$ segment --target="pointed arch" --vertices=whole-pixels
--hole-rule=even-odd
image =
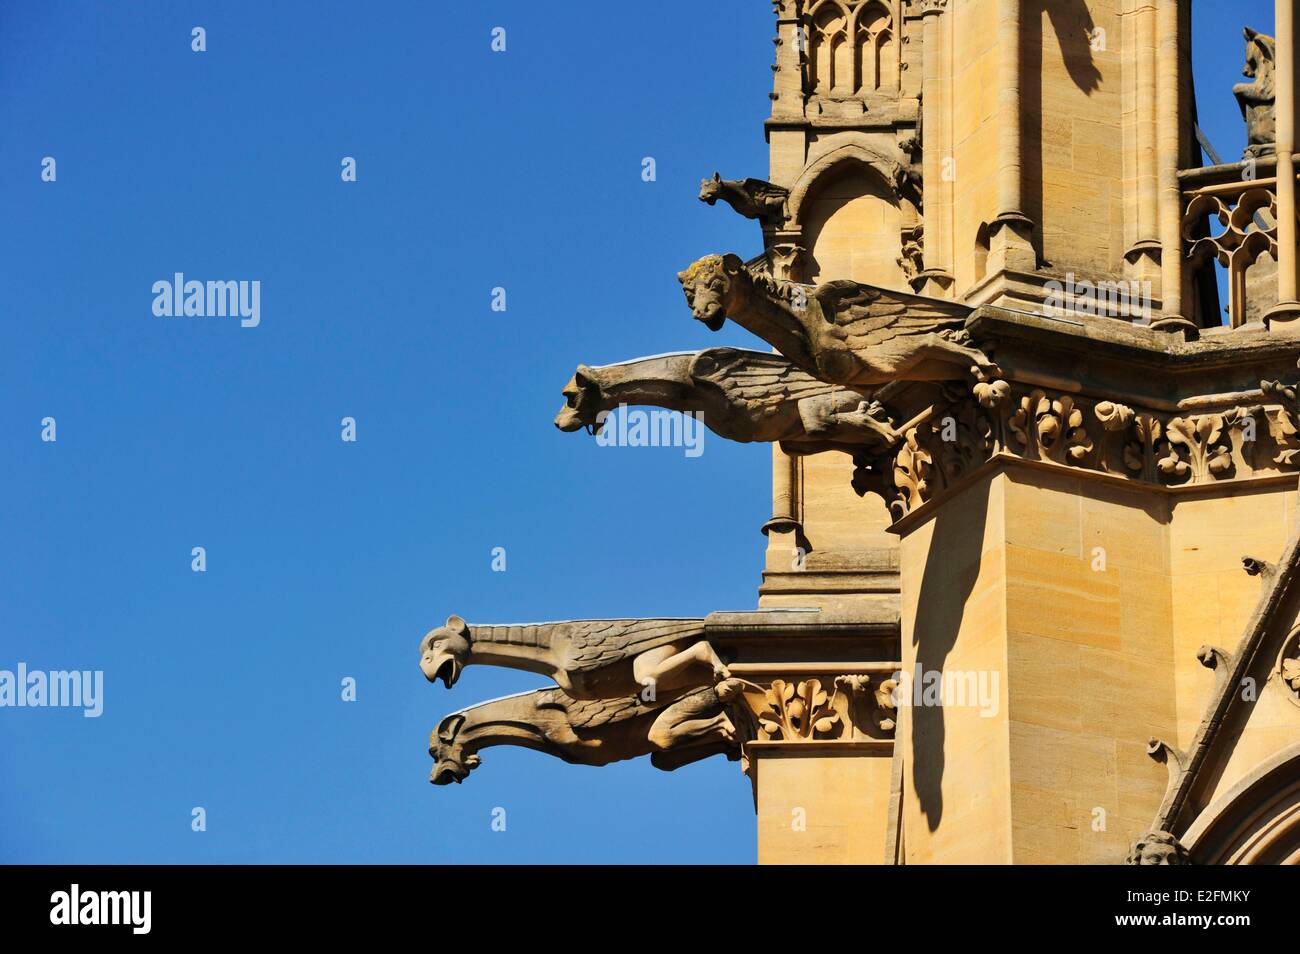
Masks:
[[[826,177],[834,167],[847,163],[855,163],[868,167],[873,175],[878,176],[884,186],[896,193],[898,183],[902,180],[904,171],[901,163],[895,158],[859,142],[846,142],[809,162],[791,187],[787,205],[792,226],[802,227],[804,201],[820,180]],[[901,203],[911,206],[910,212],[915,215],[915,205],[904,198]]]
[[[853,22],[855,74],[854,85],[856,92],[872,92],[883,89],[897,87],[897,59],[894,46],[894,24],[891,9],[881,0],[867,0],[855,10]]]
[[[838,0],[822,0],[809,11],[811,30],[809,56],[810,86],[813,91],[823,93],[847,89],[852,80],[852,50],[848,28],[850,20],[849,13]]]
[[[1196,864],[1300,864],[1300,743],[1293,743],[1260,764],[1200,814],[1181,839]]]

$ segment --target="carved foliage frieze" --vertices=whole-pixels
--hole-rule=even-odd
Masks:
[[[882,489],[896,518],[901,518],[995,457],[1009,457],[1169,487],[1196,485],[1300,470],[1300,404],[1295,387],[1275,382],[1261,383],[1262,403],[1178,414],[1134,407],[1123,403],[996,380],[977,382],[969,392],[948,387],[928,413],[901,430],[899,441],[884,453],[856,458],[859,468],[892,480],[858,481],[859,489]]]
[[[1028,459],[1049,461],[1061,464],[1078,464],[1084,462],[1093,449],[1093,443],[1084,424],[1084,414],[1070,395],[1049,396],[1045,391],[1036,389],[1020,398],[1008,422],[1019,453]]]
[[[729,713],[739,741],[822,742],[843,742],[891,738],[896,724],[896,681],[886,676],[867,674],[849,674],[802,678],[777,678],[761,683],[733,678],[728,681],[739,685],[740,691],[731,695]],[[748,771],[748,759],[742,756],[742,768]]]

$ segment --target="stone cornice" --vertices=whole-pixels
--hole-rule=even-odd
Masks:
[[[899,631],[896,604],[881,604],[878,613],[842,613],[801,610],[772,609],[751,611],[720,611],[709,614],[704,620],[704,635],[711,640],[722,640],[721,645],[730,640],[743,640],[774,637],[822,637],[839,640],[896,639]]]
[[[1239,372],[1243,381],[1258,380],[1272,369],[1277,377],[1295,369],[1300,353],[1300,341],[1271,333],[1260,326],[1203,330],[1195,342],[1131,322],[1104,316],[1077,314],[1055,316],[1018,311],[986,305],[974,311],[967,326],[973,338],[995,340],[1000,365],[1010,363],[1009,355],[1020,359],[1018,366],[1029,372],[1038,371],[1065,381],[1075,380],[1081,389],[1086,377],[1095,381],[1097,390],[1133,387],[1133,396],[1154,385],[1167,392],[1185,391],[1180,397],[1214,393],[1204,375],[1208,372]],[[1219,389],[1223,393],[1238,387],[1226,380]],[[1009,377],[1021,377],[1014,368],[1004,367]],[[1159,380],[1149,380],[1148,370],[1157,371]]]

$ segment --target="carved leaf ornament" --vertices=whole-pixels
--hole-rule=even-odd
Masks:
[[[794,684],[778,679],[765,692],[765,708],[758,716],[760,729],[768,739],[804,740],[820,735],[828,735],[838,728],[841,717],[830,704],[830,696],[818,679],[811,679]]]

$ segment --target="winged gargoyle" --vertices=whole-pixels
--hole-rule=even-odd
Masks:
[[[420,646],[422,672],[431,683],[440,677],[449,689],[466,665],[488,664],[549,675],[570,697],[586,700],[638,695],[644,687],[654,685],[656,695],[697,686],[730,674],[703,634],[703,619],[641,619],[581,620],[513,625],[470,625],[454,614],[424,637]]]
[[[597,766],[650,754],[653,765],[667,771],[721,752],[738,758],[735,729],[727,713],[728,702],[740,692],[739,680],[728,681],[648,704],[637,695],[577,701],[559,689],[534,690],[482,703],[446,716],[431,734],[429,752],[435,763],[430,776],[431,783],[442,785],[462,781],[480,762],[478,751],[494,745],[516,745],[544,752],[570,763]]]
[[[898,438],[882,406],[853,390],[820,382],[779,355],[742,349],[721,348],[643,358],[599,367],[580,366],[563,390],[566,402],[554,421],[566,433],[584,428],[599,431],[604,414],[622,405],[650,405],[678,411],[701,413],[704,423],[720,436],[738,442],[780,442],[789,452],[806,453],[835,449],[851,453],[865,446],[893,444]]]
[[[712,178],[702,180],[699,196],[700,200],[712,206],[720,199],[727,203],[739,214],[748,219],[758,219],[762,225],[780,226],[786,220],[785,203],[790,191],[767,181],[751,178],[736,180],[723,180],[716,171]]]
[[[771,344],[798,367],[822,381],[861,389],[900,380],[927,381],[954,379],[969,371],[982,379],[997,377],[1002,373],[989,357],[969,343],[963,324],[972,309],[961,304],[909,294],[849,281],[833,281],[814,286],[782,280],[747,268],[737,255],[706,255],[678,275],[694,317],[716,332],[728,317]]]

